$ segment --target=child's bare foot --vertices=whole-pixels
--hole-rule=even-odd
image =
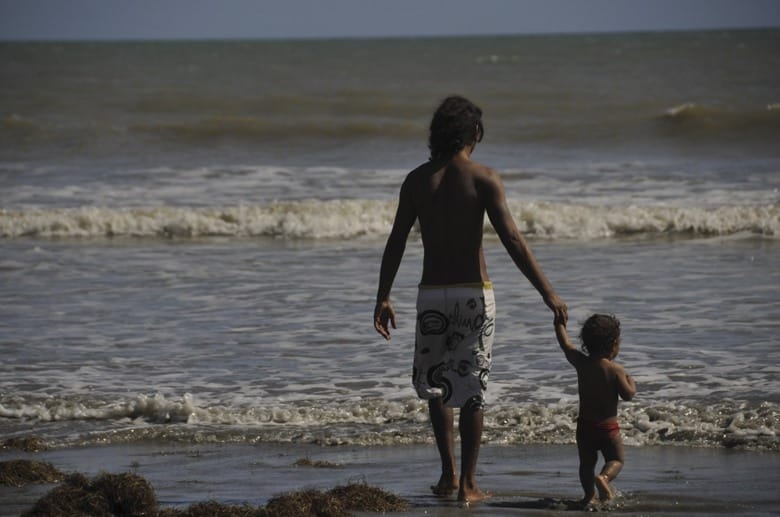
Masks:
[[[614,495],[609,485],[608,479],[606,475],[599,475],[595,477],[596,487],[598,491],[599,495],[599,499],[602,501],[607,501],[613,499]]]
[[[458,488],[458,481],[457,477],[449,476],[442,474],[439,481],[436,485],[431,485],[431,490],[434,495],[444,497],[452,495]]]

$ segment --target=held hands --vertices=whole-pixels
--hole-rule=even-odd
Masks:
[[[374,328],[387,340],[391,339],[388,322],[391,324],[393,329],[396,329],[395,314],[392,304],[388,299],[384,301],[378,301],[375,307],[374,316]]]
[[[557,294],[554,293],[544,299],[546,305],[553,311],[555,324],[561,324],[565,326],[568,319],[567,305],[564,302]]]

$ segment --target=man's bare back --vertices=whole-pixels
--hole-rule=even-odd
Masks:
[[[451,160],[444,162],[427,162],[410,173],[404,185],[417,214],[425,253],[421,283],[429,285],[439,285],[481,282],[488,280],[482,247],[483,228],[486,205],[483,195],[491,171],[459,153]]]
[[[410,172],[401,188],[395,223],[388,241],[384,265],[395,270],[405,247],[406,238],[414,223],[418,218],[424,249],[424,259],[421,283],[428,285],[446,285],[464,283],[484,282],[489,280],[482,245],[485,213],[513,261],[536,289],[541,293],[546,304],[554,311],[557,319],[566,320],[566,305],[558,298],[513,219],[506,202],[503,184],[498,174],[489,168],[470,159],[475,145],[465,147],[449,159],[429,161]],[[380,283],[377,300],[386,299],[389,294],[392,275],[380,273]]]

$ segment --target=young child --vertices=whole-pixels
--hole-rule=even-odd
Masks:
[[[569,340],[564,322],[556,321],[555,328],[557,339],[567,359],[576,369],[578,381],[579,401],[579,412],[576,435],[580,463],[579,476],[585,495],[582,500],[583,506],[595,502],[595,486],[602,502],[613,497],[609,484],[619,473],[624,464],[624,454],[617,416],[618,395],[625,400],[631,400],[637,391],[634,381],[614,359],[618,354],[620,343],[620,322],[613,316],[594,314],[584,323],[580,336],[585,353],[578,350]],[[594,475],[599,451],[604,455],[605,464],[599,475]]]

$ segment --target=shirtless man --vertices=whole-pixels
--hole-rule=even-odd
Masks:
[[[495,309],[492,287],[487,273],[482,244],[485,213],[514,263],[540,294],[559,322],[567,321],[567,309],[562,299],[557,296],[511,216],[499,175],[493,170],[472,160],[471,155],[484,133],[480,109],[465,98],[455,96],[445,99],[434,114],[430,128],[430,160],[409,173],[401,187],[396,216],[383,254],[374,317],[374,328],[386,339],[390,339],[390,325],[396,329],[395,313],[390,298],[391,288],[401,262],[410,230],[418,219],[424,251],[423,270],[417,302],[417,317],[413,382],[419,396],[428,401],[431,421],[442,463],[440,480],[431,489],[438,495],[449,495],[458,489],[458,500],[466,503],[483,499],[488,496],[477,487],[476,468],[483,426],[484,393],[491,364]],[[454,453],[453,407],[460,407],[461,470],[458,478]]]

